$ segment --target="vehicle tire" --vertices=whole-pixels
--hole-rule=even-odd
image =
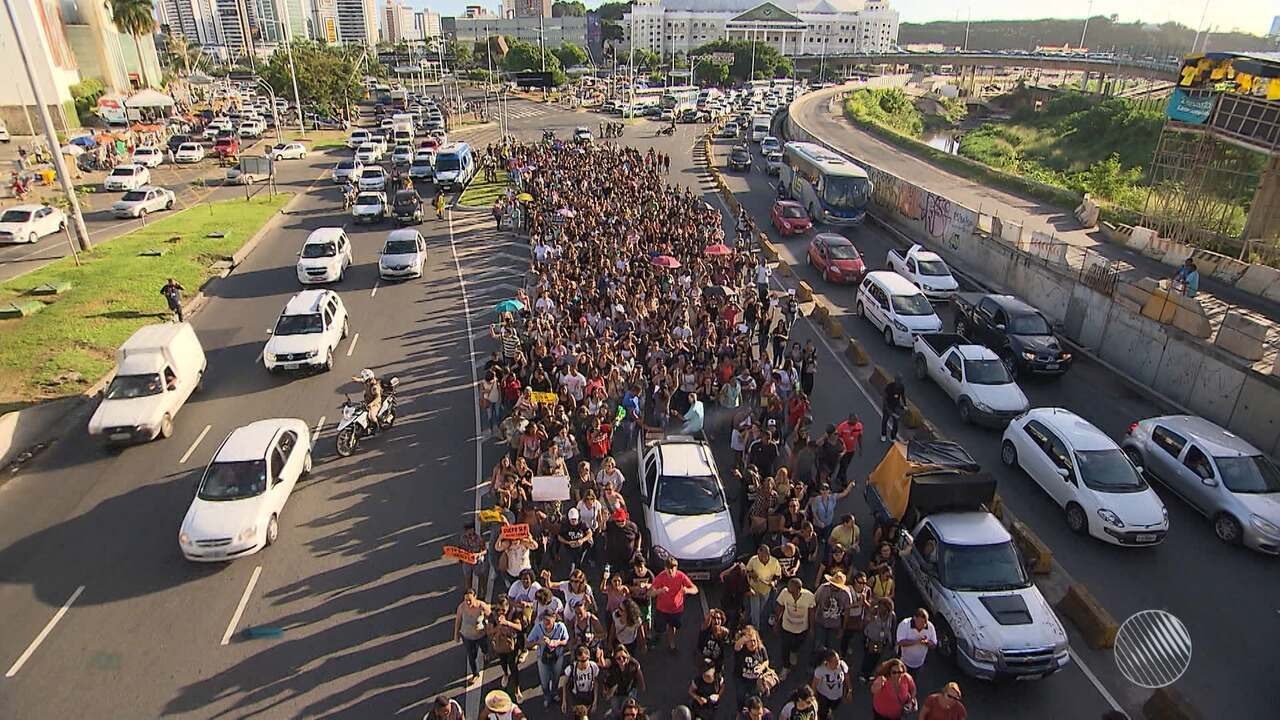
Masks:
[[[165,210],[171,210],[174,205],[174,201],[171,197],[170,199],[166,200],[166,203],[164,207]]]
[[[313,467],[313,460],[311,452],[309,450],[304,458],[304,464],[300,476],[303,477],[310,475]]]
[[[1018,460],[1016,446],[1010,441],[1006,440],[1002,443],[1000,456],[1002,463],[1006,466],[1012,468],[1018,467]]]
[[[1242,536],[1242,528],[1240,522],[1228,513],[1221,513],[1213,518],[1213,523],[1214,533],[1220,541],[1231,545],[1240,544]]]
[[[954,658],[956,646],[954,634],[948,623],[939,616],[930,615],[933,622],[937,639],[936,651],[942,656],[946,658]]]
[[[1069,529],[1078,534],[1088,534],[1088,520],[1087,515],[1082,507],[1078,503],[1070,502],[1065,509],[1065,517],[1066,523]]]
[[[30,244],[35,244],[39,239],[36,233],[29,233],[28,242]]]
[[[915,375],[918,380],[924,380],[927,376],[927,367],[924,358],[918,354],[913,359],[913,366]]]
[[[344,317],[344,320],[341,335],[343,339],[347,338],[349,333],[349,319]]]
[[[885,344],[890,347],[894,347],[895,346],[892,327],[888,324],[886,324],[883,330],[883,336]]]
[[[353,454],[358,444],[358,437],[356,431],[356,426],[353,424],[343,429],[335,438],[335,449],[339,456],[344,457],[348,457]]]
[[[172,418],[169,414],[165,414],[162,419],[159,428],[158,437],[162,439],[167,439],[171,437],[174,430]]]
[[[268,522],[265,537],[265,546],[270,546],[274,544],[278,538],[278,518],[276,514],[272,514],[272,515]]]
[[[968,425],[973,424],[972,412],[973,410],[972,403],[966,398],[962,398],[958,405],[960,418],[964,424]]]
[[[333,351],[331,348],[327,353],[326,357],[326,361],[322,367],[323,372],[329,372],[333,369],[334,365]]]
[[[861,318],[866,319],[866,317],[863,305],[859,300],[855,304],[855,314]]]

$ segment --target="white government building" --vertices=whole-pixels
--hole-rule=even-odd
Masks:
[[[722,39],[755,41],[773,47],[786,56],[890,52],[897,43],[899,14],[884,0],[652,0],[635,0],[621,23],[636,49],[647,49],[668,57],[673,51],[684,54],[706,43]]]

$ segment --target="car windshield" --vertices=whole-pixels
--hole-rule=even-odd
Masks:
[[[417,158],[412,161],[412,167],[418,168],[425,167],[432,167],[432,162],[431,158]]]
[[[783,206],[781,215],[785,218],[793,218],[797,219],[806,217],[805,211],[801,208],[793,206]]]
[[[945,587],[958,591],[973,591],[982,592],[1023,589],[1029,586],[1027,576],[1011,543],[969,546],[959,545],[946,545],[941,548],[939,560],[939,577]]]
[[[404,191],[396,194],[394,200],[395,204],[400,205],[410,205],[417,204],[419,198],[415,191]]]
[[[823,200],[829,206],[839,209],[859,209],[866,206],[871,190],[871,183],[867,178],[847,177],[832,177],[828,176],[825,180],[825,185],[823,189]]]
[[[305,243],[302,252],[302,257],[312,259],[317,258],[336,257],[336,247],[334,243],[330,242]]]
[[[282,336],[312,334],[317,334],[323,332],[323,322],[320,314],[304,314],[302,315],[282,315],[279,319],[274,332],[275,336]]]
[[[9,223],[22,223],[28,221],[32,215],[31,211],[21,210],[7,210],[0,218],[0,222]]]
[[[210,465],[198,494],[201,500],[212,501],[234,500],[256,496],[265,492],[267,484],[267,473],[265,460],[232,462],[216,462]]]
[[[193,152],[198,150],[199,146],[195,144],[184,144],[179,147],[179,151],[188,152]]]
[[[917,261],[919,275],[928,276],[949,276],[950,273],[946,265],[941,260],[919,259]]]
[[[966,378],[970,384],[986,385],[1008,385],[1012,380],[1004,363],[998,359],[989,359],[987,360],[964,360]]]
[[[132,177],[134,174],[134,170],[131,168],[118,168],[113,170],[111,174],[112,176],[121,177]]]
[[[127,202],[140,201],[146,199],[146,192],[136,190],[127,192],[123,196],[121,200]]]
[[[373,206],[380,205],[382,202],[380,195],[370,193],[368,194],[362,194],[357,197],[356,204],[363,206]]]
[[[411,254],[417,252],[417,246],[415,241],[411,240],[388,240],[385,245],[383,251],[383,255],[392,255]]]
[[[1225,486],[1230,492],[1255,494],[1270,493],[1280,493],[1280,469],[1269,459],[1264,456],[1244,456],[1242,457],[1215,457],[1214,459]]]
[[[372,168],[366,168],[362,177],[375,180],[382,177],[383,173],[382,169],[378,167],[374,167]]]
[[[458,156],[454,155],[439,155],[436,160],[436,168],[440,171],[456,171],[460,169],[460,161]]]
[[[156,395],[162,392],[163,386],[159,374],[147,374],[143,375],[117,375],[110,384],[104,398],[111,400],[136,398]]]
[[[855,260],[859,258],[859,254],[854,246],[843,244],[828,245],[828,251],[832,259],[841,260]]]
[[[1014,335],[1039,336],[1051,335],[1052,331],[1045,319],[1037,314],[1027,314],[1029,315],[1014,316],[1010,318],[1010,322],[1007,332]]]
[[[925,316],[933,314],[933,309],[927,298],[921,293],[907,295],[891,295],[891,303],[896,314],[904,316]]]
[[[340,161],[337,167],[341,170],[350,170],[355,169],[356,165],[354,161]]]
[[[1118,449],[1112,449],[1085,451],[1076,451],[1075,456],[1084,484],[1091,489],[1101,492],[1123,493],[1140,491],[1146,488],[1146,484],[1122,451]]]
[[[724,509],[725,503],[722,491],[715,477],[711,476],[687,477],[664,476],[661,481],[655,502],[655,510],[660,513],[686,516],[712,514]]]
[[[284,144],[277,144],[273,146],[273,149],[278,150],[283,150],[288,149],[289,146]]]

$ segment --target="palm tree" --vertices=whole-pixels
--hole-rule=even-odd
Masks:
[[[141,36],[153,33],[157,26],[153,14],[152,0],[106,0],[106,5],[111,11],[113,22],[119,32],[129,34],[133,37],[137,54],[141,79],[144,86],[149,86],[140,41]]]
[[[180,65],[183,71],[184,76],[190,74],[190,64],[194,49],[182,35],[175,35],[168,36],[167,41],[169,54],[172,62]]]

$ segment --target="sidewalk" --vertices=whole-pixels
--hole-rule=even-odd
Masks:
[[[849,155],[927,189],[947,196],[985,215],[993,215],[1022,224],[1028,230],[1039,230],[1070,246],[1068,253],[1071,264],[1078,267],[1086,251],[1095,252],[1121,265],[1120,279],[1132,283],[1145,276],[1159,280],[1173,276],[1174,268],[1108,241],[1099,229],[1083,230],[1070,210],[1053,207],[1042,202],[983,185],[934,166],[900,148],[855,127],[842,115],[833,95],[845,89],[838,88],[831,91],[815,93],[793,104],[792,110],[800,124]],[[1252,366],[1261,373],[1270,373],[1280,350],[1280,304],[1237,289],[1202,273],[1197,297],[1215,333],[1227,312],[1233,309],[1268,327],[1264,358]]]

